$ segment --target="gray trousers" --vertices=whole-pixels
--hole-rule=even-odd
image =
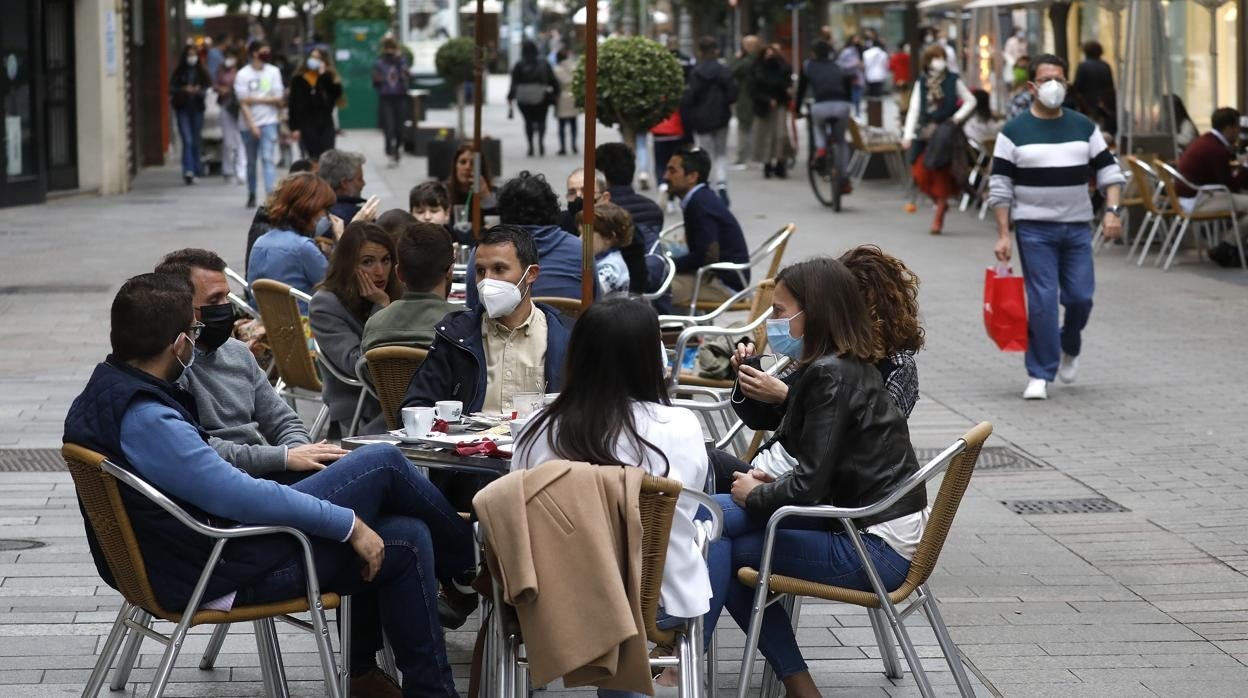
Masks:
[[[828,149],[827,129],[830,121],[832,138],[835,145],[834,162],[838,172],[845,173],[847,145],[845,139],[851,108],[851,103],[847,101],[823,101],[813,103],[810,108],[810,117],[813,122],[814,143],[817,149]]]
[[[728,127],[725,127],[710,133],[694,133],[695,144],[710,155],[712,162],[711,184],[715,187],[727,187]]]

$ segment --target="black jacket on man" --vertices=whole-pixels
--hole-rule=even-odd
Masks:
[[[704,59],[699,61],[691,71],[681,103],[682,114],[686,127],[696,133],[711,133],[727,127],[732,116],[734,105],[738,97],[738,86],[730,67],[715,59]]]
[[[849,508],[862,507],[884,498],[920,467],[910,441],[906,419],[891,400],[877,366],[828,354],[784,379],[791,388],[783,405],[765,405],[733,391],[734,410],[751,429],[776,431],[771,443],[779,443],[799,462],[795,468],[772,483],[758,486],[748,495],[745,508],[752,514],[765,518],[781,506],[828,504]],[[921,511],[927,504],[926,490],[918,487],[882,513],[857,521],[860,529]]]

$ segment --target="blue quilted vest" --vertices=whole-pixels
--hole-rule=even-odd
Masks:
[[[185,420],[195,425],[205,443],[209,437],[198,425],[195,405],[189,393],[174,385],[145,373],[110,356],[102,363],[98,364],[82,393],[74,400],[66,417],[63,441],[79,445],[102,454],[119,467],[137,473],[125,458],[120,439],[122,418],[133,402],[140,397],[154,400],[174,410]],[[119,483],[120,494],[145,561],[150,582],[157,599],[166,610],[180,612],[187,604],[211,551],[214,540],[192,532],[153,502],[124,484]],[[244,587],[277,564],[290,547],[268,537],[260,540],[228,543],[202,600],[207,601]],[[117,588],[84,510],[83,515],[88,540],[97,570],[106,583]],[[194,505],[166,494],[197,521],[216,526],[230,526],[233,522],[213,518]],[[161,434],[152,434],[149,438],[161,438]]]

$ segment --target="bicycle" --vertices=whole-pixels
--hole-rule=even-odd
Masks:
[[[821,157],[817,156],[814,137],[815,133],[816,121],[811,112],[812,101],[808,100],[806,106],[808,133],[808,178],[812,189],[819,202],[839,213],[842,208],[842,197],[846,192],[848,181],[842,170],[837,168],[835,153],[839,151],[843,154],[840,160],[843,164],[845,159],[843,150],[846,146],[843,136],[836,138],[837,117],[823,121],[822,127],[826,136],[826,154]]]

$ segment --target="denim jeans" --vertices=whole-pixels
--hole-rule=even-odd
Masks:
[[[755,592],[737,580],[736,571],[743,567],[760,568],[767,518],[749,514],[733,502],[730,495],[715,495],[724,513],[724,535],[710,547],[708,565],[713,595],[704,623],[707,643],[725,606],[740,628],[747,631]],[[795,576],[818,583],[869,591],[871,587],[860,558],[847,534],[834,532],[828,528],[839,523],[824,519],[789,519],[777,533],[772,558],[772,573]],[[781,605],[771,605],[764,613],[758,647],[780,680],[807,670],[788,618]],[[901,585],[911,564],[875,535],[864,534],[864,542],[885,586],[891,589]]]
[[[194,109],[177,109],[176,114],[178,131],[182,146],[181,163],[183,174],[200,175],[202,159],[201,152],[204,112]]]
[[[437,612],[438,584],[466,571],[474,564],[471,525],[462,520],[437,489],[392,445],[378,444],[355,450],[334,464],[294,485],[294,489],[351,509],[380,536],[386,546],[382,566],[372,582],[365,582],[360,575],[360,561],[350,544],[316,538],[313,543],[317,572],[323,590],[347,594],[369,589],[376,592],[381,623],[394,649],[396,662],[403,675],[404,696],[457,696]],[[301,558],[293,553],[256,583],[238,592],[237,603],[262,603],[302,595],[305,581]]]
[[[1081,349],[1081,333],[1088,321],[1092,307],[1095,284],[1090,225],[1086,223],[1059,223],[1018,220],[1016,224],[1017,245],[1026,289],[1028,312],[1028,348],[1024,359],[1029,377],[1053,381],[1060,363],[1061,353],[1078,356]],[[1065,308],[1064,321],[1059,325],[1059,304]]]
[[[275,162],[275,148],[278,138],[278,124],[263,125],[259,127],[260,134],[258,138],[252,134],[251,130],[246,128],[244,123],[242,135],[247,157],[246,173],[248,194],[255,195],[257,182],[255,170],[258,160],[261,164],[265,191],[267,195],[273,191],[276,177]]]

